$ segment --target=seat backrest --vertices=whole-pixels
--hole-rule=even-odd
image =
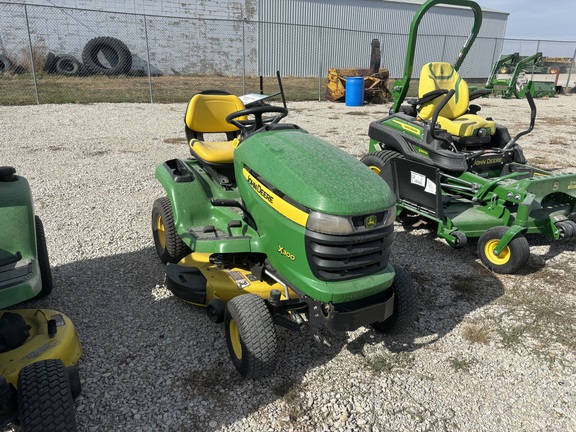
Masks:
[[[229,123],[225,120],[227,115],[234,112],[245,109],[245,107],[241,100],[236,96],[231,94],[220,94],[198,93],[191,98],[186,111],[185,120],[186,127],[193,132],[200,133],[225,133],[237,131],[237,127]]]
[[[438,89],[455,90],[455,93],[446,105],[440,112],[440,116],[453,120],[463,115],[467,112],[469,103],[469,91],[467,83],[462,79],[452,65],[446,62],[433,62],[425,64],[422,68],[419,83],[419,98],[431,91]],[[432,117],[434,110],[441,101],[444,96],[441,96],[429,102],[422,105],[419,115],[422,119],[429,119]]]

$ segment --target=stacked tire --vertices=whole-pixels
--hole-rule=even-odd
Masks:
[[[0,54],[0,74],[6,73],[13,69],[13,64],[12,62],[7,56]]]
[[[109,37],[99,37],[89,40],[82,51],[82,60],[85,67],[89,73],[100,75],[117,75],[126,73],[132,68],[132,58],[131,53],[127,46],[121,41],[115,38]]]
[[[48,73],[55,73],[66,76],[87,75],[91,74],[98,75],[106,75],[110,76],[115,75],[125,74],[129,72],[132,66],[132,54],[126,45],[118,39],[111,37],[98,37],[90,40],[85,46],[82,52],[82,63],[72,55],[57,55],[50,51],[47,56],[44,67],[44,71]],[[0,58],[0,73],[1,71],[1,64],[2,58]]]

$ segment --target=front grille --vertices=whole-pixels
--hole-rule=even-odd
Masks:
[[[366,230],[349,235],[336,235],[322,234],[306,230],[306,249],[308,262],[313,273],[318,279],[325,281],[341,281],[357,278],[375,273],[385,268],[388,264],[393,234],[393,224],[389,226]]]

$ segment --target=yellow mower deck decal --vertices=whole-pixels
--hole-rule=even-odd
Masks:
[[[417,127],[394,119],[391,121],[399,125],[406,131],[416,135],[420,137],[422,136],[422,131]]]
[[[263,200],[278,212],[290,220],[302,226],[305,226],[308,218],[308,214],[285,201],[260,182],[245,169],[247,168],[243,168],[243,174],[248,183]]]

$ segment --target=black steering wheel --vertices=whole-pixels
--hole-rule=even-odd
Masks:
[[[288,114],[288,109],[284,107],[264,106],[256,106],[234,112],[226,116],[226,121],[239,128],[244,134],[256,131],[266,124],[273,124],[277,123]],[[237,118],[251,115],[255,116],[253,120],[237,120]],[[263,117],[264,113],[278,113],[273,116]]]

